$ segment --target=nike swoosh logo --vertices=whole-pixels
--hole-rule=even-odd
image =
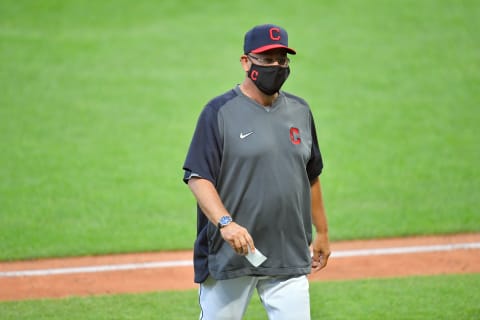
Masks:
[[[252,130],[251,132],[245,133],[247,134],[240,133],[240,139],[244,139],[254,133]]]

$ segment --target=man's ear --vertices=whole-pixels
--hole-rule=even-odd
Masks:
[[[248,71],[250,68],[250,62],[247,56],[246,55],[242,55],[240,58],[240,62],[245,72],[249,72]]]

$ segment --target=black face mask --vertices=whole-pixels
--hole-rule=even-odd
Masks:
[[[248,72],[248,76],[255,84],[259,90],[267,95],[272,95],[278,92],[288,77],[290,73],[290,67],[285,68],[280,66],[262,66],[256,65],[252,63],[249,71]]]

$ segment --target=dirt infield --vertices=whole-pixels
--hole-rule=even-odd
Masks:
[[[197,287],[193,282],[193,268],[191,264],[192,255],[190,251],[172,252],[144,253],[119,255],[40,260],[0,263],[0,301],[9,301],[16,300],[124,293],[135,293],[168,290],[182,290],[193,289]],[[329,281],[354,279],[466,273],[480,273],[480,233],[472,234],[389,239],[359,241],[337,242],[331,244],[333,254],[326,269],[309,276],[311,281]]]

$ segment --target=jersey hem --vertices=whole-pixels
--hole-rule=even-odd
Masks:
[[[266,269],[258,268],[246,268],[234,271],[227,271],[221,272],[214,270],[210,270],[210,274],[214,279],[219,280],[224,280],[242,277],[245,276],[299,276],[306,275],[311,273],[311,267],[306,267],[302,268],[264,268]]]

